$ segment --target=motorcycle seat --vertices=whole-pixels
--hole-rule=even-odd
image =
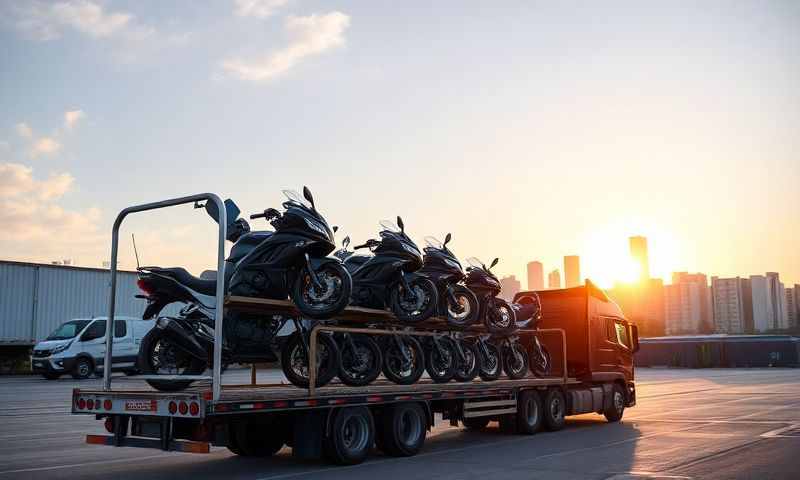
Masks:
[[[206,279],[194,276],[182,267],[172,267],[170,268],[152,268],[151,272],[171,277],[176,281],[190,289],[202,294],[213,296],[216,292],[216,279]]]

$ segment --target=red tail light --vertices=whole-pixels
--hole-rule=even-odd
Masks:
[[[82,398],[81,397],[78,401],[78,408],[82,410],[86,408],[86,400]]]
[[[113,406],[113,404],[111,400],[109,399],[107,399],[103,401],[103,408],[106,410],[111,410]]]
[[[145,279],[139,278],[137,281],[137,285],[141,291],[148,295],[148,296],[153,294],[155,290],[154,289],[152,285],[148,283]]]
[[[178,410],[177,403],[174,401],[170,401],[168,408],[170,413],[174,415],[177,411]]]
[[[192,402],[189,406],[190,414],[193,416],[197,416],[199,413],[199,406],[197,402]]]
[[[182,401],[179,404],[179,411],[181,415],[186,415],[188,412],[188,405],[186,402]]]
[[[108,433],[114,433],[113,423],[113,419],[111,417],[107,417],[105,420],[104,424],[105,428]]]

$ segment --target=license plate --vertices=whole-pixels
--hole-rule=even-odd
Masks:
[[[125,404],[125,410],[128,411],[151,412],[157,412],[157,400],[127,400]]]

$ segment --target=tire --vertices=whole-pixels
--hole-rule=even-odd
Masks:
[[[415,292],[416,302],[408,301],[402,291],[402,287],[400,283],[396,284],[390,291],[390,308],[399,321],[411,324],[420,322],[432,317],[435,314],[438,303],[438,295],[436,286],[431,280],[423,277],[414,277],[409,282],[410,289]]]
[[[486,428],[490,422],[490,417],[472,417],[470,418],[464,418],[462,421],[464,428],[470,431],[478,431],[482,430]]]
[[[339,465],[352,465],[360,463],[366,458],[374,443],[375,431],[374,421],[370,409],[363,407],[348,407],[339,409],[335,414],[331,427],[330,435],[323,440],[323,449],[326,457],[332,462]]]
[[[93,374],[94,370],[94,366],[92,360],[87,357],[79,357],[76,362],[71,372],[71,376],[75,379],[87,379]]]
[[[243,421],[232,424],[233,429],[232,434],[233,440],[232,445],[227,446],[230,450],[240,456],[253,457],[270,457],[279,451],[284,445],[282,432],[280,428],[276,428],[272,425],[265,425],[260,423],[246,422]]]
[[[433,341],[429,342],[426,349],[425,363],[426,370],[431,379],[436,383],[447,383],[454,377],[457,366],[457,353],[455,349],[454,341],[448,337],[440,337],[439,340],[442,349],[437,348]]]
[[[529,364],[531,372],[538,378],[543,378],[549,376],[552,370],[551,357],[545,345],[540,343],[541,349],[541,354],[537,351],[538,349],[534,346],[529,354]]]
[[[480,346],[478,347],[479,355],[479,375],[482,380],[487,381],[493,381],[498,379],[502,372],[502,360],[499,349],[496,345],[488,342],[484,342],[484,345],[489,354],[488,358]]]
[[[421,450],[425,441],[427,430],[427,416],[423,408],[417,403],[408,402],[396,404],[383,411],[381,418],[381,427],[379,432],[381,448],[387,455],[402,457],[413,456]]]
[[[56,380],[60,378],[61,376],[61,374],[57,373],[51,373],[47,372],[49,373],[44,373],[42,374],[43,378],[47,379],[48,380]]]
[[[451,300],[449,294],[444,300],[447,314],[446,319],[449,325],[456,328],[464,328],[474,323],[479,316],[479,312],[480,308],[478,300],[475,294],[465,286],[457,284],[453,286],[453,294],[458,302],[460,309],[456,309],[455,306],[451,305]]]
[[[308,357],[302,343],[301,334],[296,332],[289,339],[281,352],[281,366],[284,374],[291,383],[302,388],[309,387],[308,368]],[[317,376],[315,383],[318,388],[330,382],[338,373],[339,361],[339,353],[337,345],[330,335],[317,334],[318,357],[317,362],[318,367]]]
[[[532,435],[536,433],[541,429],[543,420],[542,401],[538,392],[534,390],[526,390],[521,392],[518,401],[518,405],[516,417],[516,432],[520,434]]]
[[[352,287],[352,279],[349,273],[341,263],[335,262],[325,262],[315,272],[325,288],[323,292],[318,292],[313,286],[307,269],[303,268],[294,283],[292,294],[292,299],[300,312],[306,317],[314,319],[328,319],[342,312],[349,304]]]
[[[605,409],[603,413],[608,422],[617,422],[621,420],[624,414],[625,406],[625,392],[622,386],[616,383],[612,387],[612,396],[611,403],[608,408]]]
[[[425,370],[425,354],[421,345],[414,337],[406,335],[401,335],[397,337],[406,351],[411,358],[407,361],[394,338],[388,336],[384,345],[383,366],[383,373],[386,378],[394,383],[402,385],[409,385],[417,382]]]
[[[542,406],[543,422],[546,429],[550,431],[556,431],[562,429],[565,423],[566,408],[566,404],[564,396],[560,389],[552,388],[547,391],[544,397]]]
[[[351,335],[352,345],[356,348],[354,352],[350,342],[344,336],[338,337],[338,345],[340,356],[338,375],[342,383],[351,386],[364,386],[370,384],[380,375],[383,364],[381,349],[373,338],[367,335]]]
[[[528,355],[524,347],[518,342],[513,342],[510,346],[506,346],[503,350],[503,367],[506,374],[510,379],[520,379],[525,377],[528,372]],[[517,362],[515,357],[514,352],[519,356],[519,362]]]
[[[463,352],[464,358],[459,361],[454,376],[455,380],[459,382],[470,382],[475,379],[478,375],[480,367],[479,354],[478,350],[474,343],[468,342],[464,340],[459,340]]]
[[[487,306],[484,319],[485,325],[490,332],[495,333],[507,333],[513,330],[516,326],[516,316],[514,310],[508,301],[498,297],[494,299],[494,308]]]
[[[153,328],[142,339],[137,361],[139,371],[146,375],[168,374],[191,375],[201,375],[205,370],[207,365],[205,361],[196,358],[171,345],[161,329]],[[150,386],[160,391],[180,391],[191,385],[192,381],[152,380],[146,380]],[[163,366],[158,363],[163,361]]]

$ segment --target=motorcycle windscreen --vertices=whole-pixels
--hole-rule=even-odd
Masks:
[[[226,212],[226,218],[228,225],[234,222],[238,217],[240,213],[240,210],[233,200],[227,198],[224,203]],[[216,203],[211,201],[207,201],[205,207],[207,213],[215,222],[219,223],[219,212]]]

